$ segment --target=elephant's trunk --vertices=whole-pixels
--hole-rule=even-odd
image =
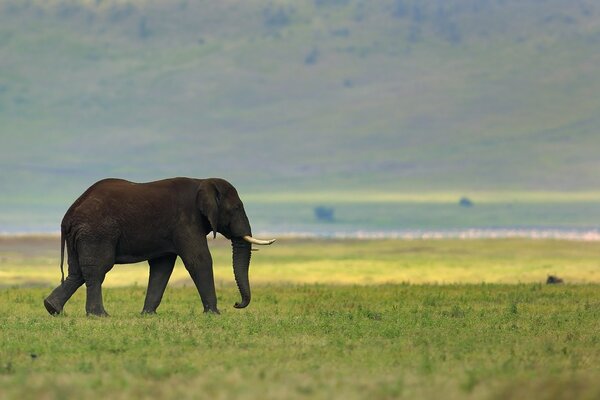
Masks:
[[[251,295],[248,274],[251,255],[251,244],[241,239],[232,239],[233,265],[235,279],[241,295],[242,300],[241,303],[235,303],[234,307],[239,308],[243,308],[247,307],[251,299]]]

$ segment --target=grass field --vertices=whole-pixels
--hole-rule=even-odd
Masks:
[[[59,278],[56,238],[18,239],[0,239],[0,278],[4,287],[0,292],[0,398],[193,398],[442,398],[512,399],[599,398],[600,386],[596,380],[600,369],[600,250],[597,243],[518,240],[461,241],[283,241],[252,255],[253,303],[244,311],[231,308],[239,296],[233,284],[228,245],[223,241],[212,241],[221,316],[203,315],[198,294],[184,275],[182,266],[177,266],[157,316],[139,316],[145,293],[146,266],[118,266],[108,275],[104,301],[111,318],[87,318],[84,314],[85,293],[81,289],[67,305],[65,316],[49,317],[40,302]],[[568,284],[550,286],[542,284],[549,272],[562,276]]]

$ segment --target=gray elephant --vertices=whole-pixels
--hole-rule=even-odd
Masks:
[[[149,281],[142,313],[154,313],[159,305],[174,266],[176,257],[180,256],[198,290],[205,312],[218,312],[211,257],[207,242],[209,232],[220,233],[232,242],[233,264],[234,274],[242,299],[234,307],[243,308],[250,304],[251,296],[248,274],[252,243],[262,245],[271,244],[274,240],[260,240],[252,237],[250,224],[241,201],[235,188],[225,180],[216,178],[204,179],[175,178],[146,183],[135,183],[119,179],[107,179],[97,182],[84,192],[69,208],[61,222],[61,283],[43,302],[49,314],[58,314],[71,296],[85,282],[87,291],[86,310],[87,315],[108,316],[103,306],[101,286],[108,271],[116,264],[136,263],[147,260],[150,267]],[[68,277],[64,279],[63,267],[65,243],[68,255]]]

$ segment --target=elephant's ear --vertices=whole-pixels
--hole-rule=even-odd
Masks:
[[[219,194],[217,188],[212,182],[205,180],[199,186],[196,198],[196,205],[201,213],[203,215],[207,218],[211,226],[213,233],[215,239],[216,237],[218,226],[218,218],[219,212],[218,208],[219,202]]]

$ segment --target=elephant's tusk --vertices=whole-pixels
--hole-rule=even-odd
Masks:
[[[243,239],[248,242],[253,244],[262,245],[269,245],[273,243],[277,239],[263,240],[254,238],[250,236],[244,236]]]

